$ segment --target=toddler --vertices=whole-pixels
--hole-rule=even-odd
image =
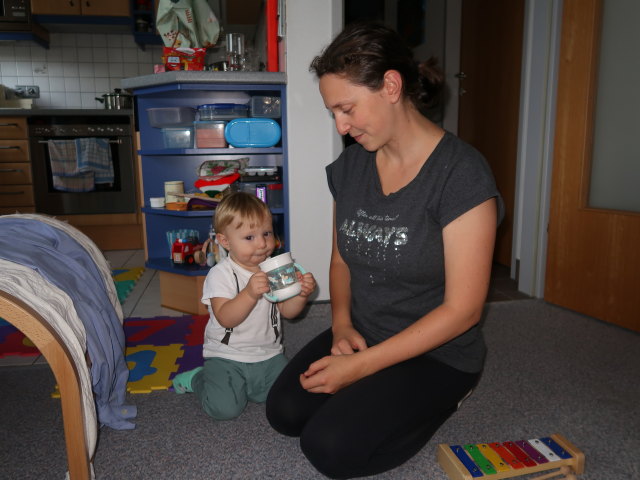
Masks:
[[[271,214],[267,205],[254,195],[238,192],[225,196],[216,209],[214,216],[214,228],[218,242],[229,254],[210,270],[204,282],[202,302],[207,305],[210,317],[205,330],[203,350],[204,366],[175,376],[172,383],[177,394],[192,392],[197,395],[206,413],[217,420],[231,419],[240,415],[249,401],[263,403],[271,386],[287,362],[283,353],[281,317],[293,318],[300,314],[317,285],[312,273],[298,274],[302,286],[300,294],[280,303],[271,303],[262,295],[270,290],[266,274],[260,270],[259,264],[271,256],[276,244],[273,230]]]

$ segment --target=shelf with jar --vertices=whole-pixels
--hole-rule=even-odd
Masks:
[[[154,0],[131,0],[131,13],[133,24],[133,32],[134,40],[140,48],[144,49],[146,45],[162,45],[163,41],[156,29],[156,22],[158,2]]]
[[[141,160],[141,187],[144,203],[141,209],[145,218],[147,268],[160,270],[161,292],[174,292],[162,301],[164,306],[191,313],[201,313],[198,289],[211,266],[194,263],[177,263],[173,261],[171,233],[178,231],[194,231],[193,244],[203,243],[209,236],[215,212],[215,205],[176,210],[151,205],[151,200],[165,197],[165,182],[181,183],[188,200],[208,193],[209,200],[225,188],[203,182],[203,165],[239,165],[236,178],[226,188],[254,192],[268,204],[273,215],[275,230],[282,249],[289,245],[288,184],[286,121],[286,98],[284,82],[268,83],[234,82],[231,75],[228,81],[220,81],[189,83],[172,83],[155,86],[135,86],[136,82],[126,81],[136,100],[138,129],[140,133],[139,155]],[[277,116],[251,116],[263,114],[265,98],[278,104]],[[231,111],[225,111],[228,105],[241,106]],[[185,289],[182,295],[174,296],[176,289]],[[252,103],[259,104],[258,108],[251,108]],[[180,305],[173,303],[179,296]],[[186,295],[191,299],[185,303]]]

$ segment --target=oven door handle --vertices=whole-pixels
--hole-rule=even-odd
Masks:
[[[118,139],[114,140],[108,140],[108,143],[115,144],[122,144],[122,140]],[[48,140],[40,140],[36,142],[38,143],[41,144],[48,144]],[[17,147],[5,147],[8,148],[19,148]]]

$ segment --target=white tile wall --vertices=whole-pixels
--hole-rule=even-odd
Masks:
[[[153,65],[162,63],[162,46],[148,45],[144,51],[140,49],[130,34],[80,33],[51,33],[49,50],[30,42],[0,43],[0,84],[13,89],[16,85],[36,85],[40,87],[40,98],[34,100],[34,106],[41,108],[102,108],[103,104],[95,99],[106,93],[112,92],[114,88],[121,88],[120,82],[122,78],[153,74]]]

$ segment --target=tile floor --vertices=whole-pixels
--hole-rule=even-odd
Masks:
[[[124,317],[154,317],[162,315],[171,316],[181,316],[185,313],[160,306],[160,288],[158,271],[146,269],[132,291],[123,304]],[[518,291],[516,282],[510,278],[510,272],[509,268],[498,264],[494,264],[488,300],[490,302],[529,298],[528,296]],[[120,269],[144,266],[144,255],[142,250],[105,251],[105,256],[113,269]],[[0,366],[31,365],[45,362],[44,357],[27,357],[13,356],[0,358]]]

